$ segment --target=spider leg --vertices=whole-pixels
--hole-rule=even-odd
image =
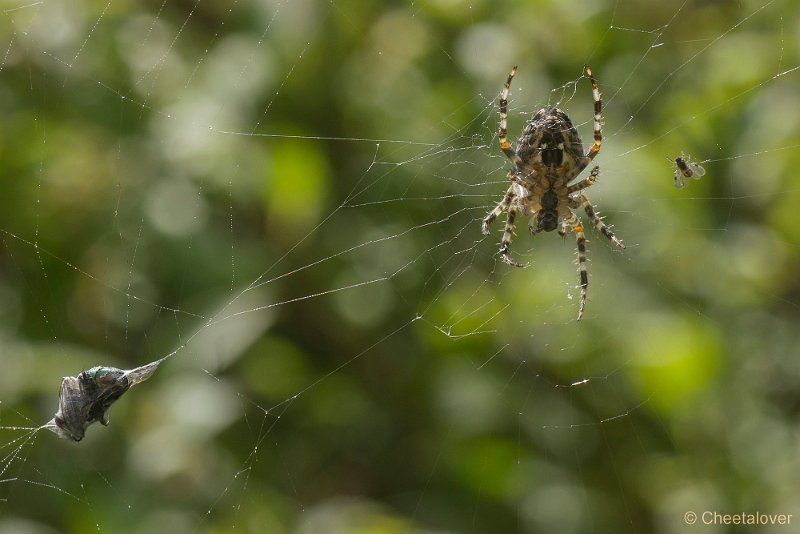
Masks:
[[[576,191],[590,187],[595,184],[599,176],[600,170],[599,166],[595,166],[592,170],[588,178],[585,179],[568,187],[567,192],[568,195]]]
[[[496,207],[483,218],[481,225],[483,235],[488,235],[489,231],[489,225],[500,215],[507,210],[515,195],[513,184],[507,191],[502,201],[498,203]]]
[[[528,228],[528,230],[531,235],[535,235],[541,231],[537,228],[538,224],[536,215],[534,216],[529,219]]]
[[[516,73],[517,68],[515,65],[508,76],[507,80],[501,93],[499,102],[500,112],[499,141],[500,147],[513,164],[517,167],[522,163],[521,159],[508,141],[507,136],[508,95],[510,90],[510,86],[513,78]]]
[[[580,276],[580,293],[579,310],[577,320],[581,320],[584,312],[586,300],[588,283],[588,273],[586,265],[586,240],[583,226],[576,215],[573,213],[568,221],[576,235],[578,256],[578,261]]]
[[[519,267],[523,265],[509,258],[510,246],[513,237],[514,223],[517,211],[516,205],[512,203],[509,206],[507,212],[507,218],[499,252],[501,260],[512,266]]]
[[[618,248],[625,249],[625,246],[621,240],[617,238],[609,226],[608,227],[595,212],[591,204],[585,195],[580,195],[575,198],[571,198],[570,207],[574,208],[582,207],[596,229],[601,232],[604,236],[616,245]]]
[[[589,66],[585,64],[584,69],[584,73],[589,79],[591,84],[594,103],[594,143],[587,153],[576,172],[581,172],[595,157],[599,152],[601,148],[602,142],[601,124],[602,120],[602,96],[599,90],[595,79]]]
[[[539,221],[538,219],[539,211],[535,211],[529,220],[528,229],[531,235],[534,236],[539,233],[543,231],[543,228],[539,227]]]
[[[489,213],[485,217],[482,221],[482,233],[486,236],[489,232],[489,226],[502,212],[507,212],[506,223],[499,251],[500,257],[505,263],[514,266],[521,267],[523,266],[509,257],[510,244],[513,237],[514,223],[516,216],[517,208],[514,202],[516,195],[514,184],[507,191],[502,201]]]
[[[558,229],[558,234],[563,238],[565,238],[567,233],[568,222],[566,220],[562,220],[561,223],[559,231]]]

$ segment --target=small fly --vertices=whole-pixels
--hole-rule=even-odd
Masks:
[[[684,187],[683,177],[698,180],[705,174],[705,169],[698,164],[690,161],[688,156],[680,156],[675,158],[675,165],[676,165],[674,177],[675,185],[676,188],[680,188]]]

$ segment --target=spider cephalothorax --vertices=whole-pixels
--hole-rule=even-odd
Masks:
[[[502,260],[511,265],[521,267],[509,255],[516,214],[519,210],[530,219],[528,227],[532,234],[559,229],[559,234],[564,236],[569,227],[576,233],[581,292],[578,319],[583,316],[589,277],[586,268],[586,241],[582,224],[573,210],[582,207],[596,228],[617,246],[624,249],[623,244],[595,213],[588,199],[579,191],[594,184],[599,174],[599,167],[595,166],[587,178],[573,185],[569,185],[588,165],[599,152],[602,144],[601,123],[602,97],[589,66],[584,66],[584,72],[591,82],[594,104],[594,143],[585,155],[580,137],[568,116],[556,107],[541,108],[525,126],[515,148],[507,141],[507,110],[510,85],[516,71],[515,66],[508,77],[500,97],[500,121],[499,140],[501,148],[515,167],[507,174],[511,184],[502,200],[482,221],[482,232],[488,234],[490,225],[500,214],[507,212],[506,223],[499,252]]]

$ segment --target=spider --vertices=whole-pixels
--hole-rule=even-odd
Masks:
[[[525,126],[514,149],[507,138],[508,93],[518,67],[513,67],[500,94],[499,107],[500,116],[499,145],[514,167],[507,175],[511,183],[503,198],[492,211],[486,215],[481,224],[483,234],[488,236],[490,224],[502,213],[508,213],[499,251],[500,258],[510,266],[523,267],[509,256],[515,221],[518,210],[530,218],[528,228],[532,235],[557,229],[560,236],[565,237],[569,227],[576,234],[580,284],[580,300],[577,320],[581,319],[585,307],[588,279],[586,264],[586,241],[583,224],[573,210],[582,207],[596,229],[618,247],[624,249],[624,244],[598,216],[587,197],[579,191],[595,184],[600,172],[596,165],[585,180],[569,185],[590,164],[601,149],[602,137],[601,131],[602,107],[601,94],[588,64],[583,69],[591,84],[594,106],[594,143],[585,155],[580,137],[566,113],[556,107],[546,107],[539,110]]]

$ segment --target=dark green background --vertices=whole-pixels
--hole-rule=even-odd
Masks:
[[[569,1],[164,1],[5,3],[0,23],[0,118],[0,532],[418,532],[754,532],[768,529],[684,524],[685,512],[794,514],[800,526],[800,392],[798,226],[800,143],[800,8],[789,0],[729,2]],[[569,113],[585,140],[591,138],[591,90],[581,71],[589,62],[605,98],[601,179],[587,193],[628,247],[621,253],[590,232],[590,288],[585,320],[578,322],[573,236],[528,235],[522,221],[512,250],[527,267],[517,271],[495,261],[502,222],[484,239],[478,223],[504,193],[509,164],[497,146],[497,95],[511,66],[520,65],[509,103],[511,138],[539,106],[558,104]],[[26,430],[48,421],[56,409],[59,379],[98,364],[132,368],[177,351],[151,379],[133,388],[110,410],[110,427],[92,426],[81,444]],[[704,164],[706,177],[678,191],[673,185],[671,160],[683,151]],[[769,532],[799,531],[794,523]]]

